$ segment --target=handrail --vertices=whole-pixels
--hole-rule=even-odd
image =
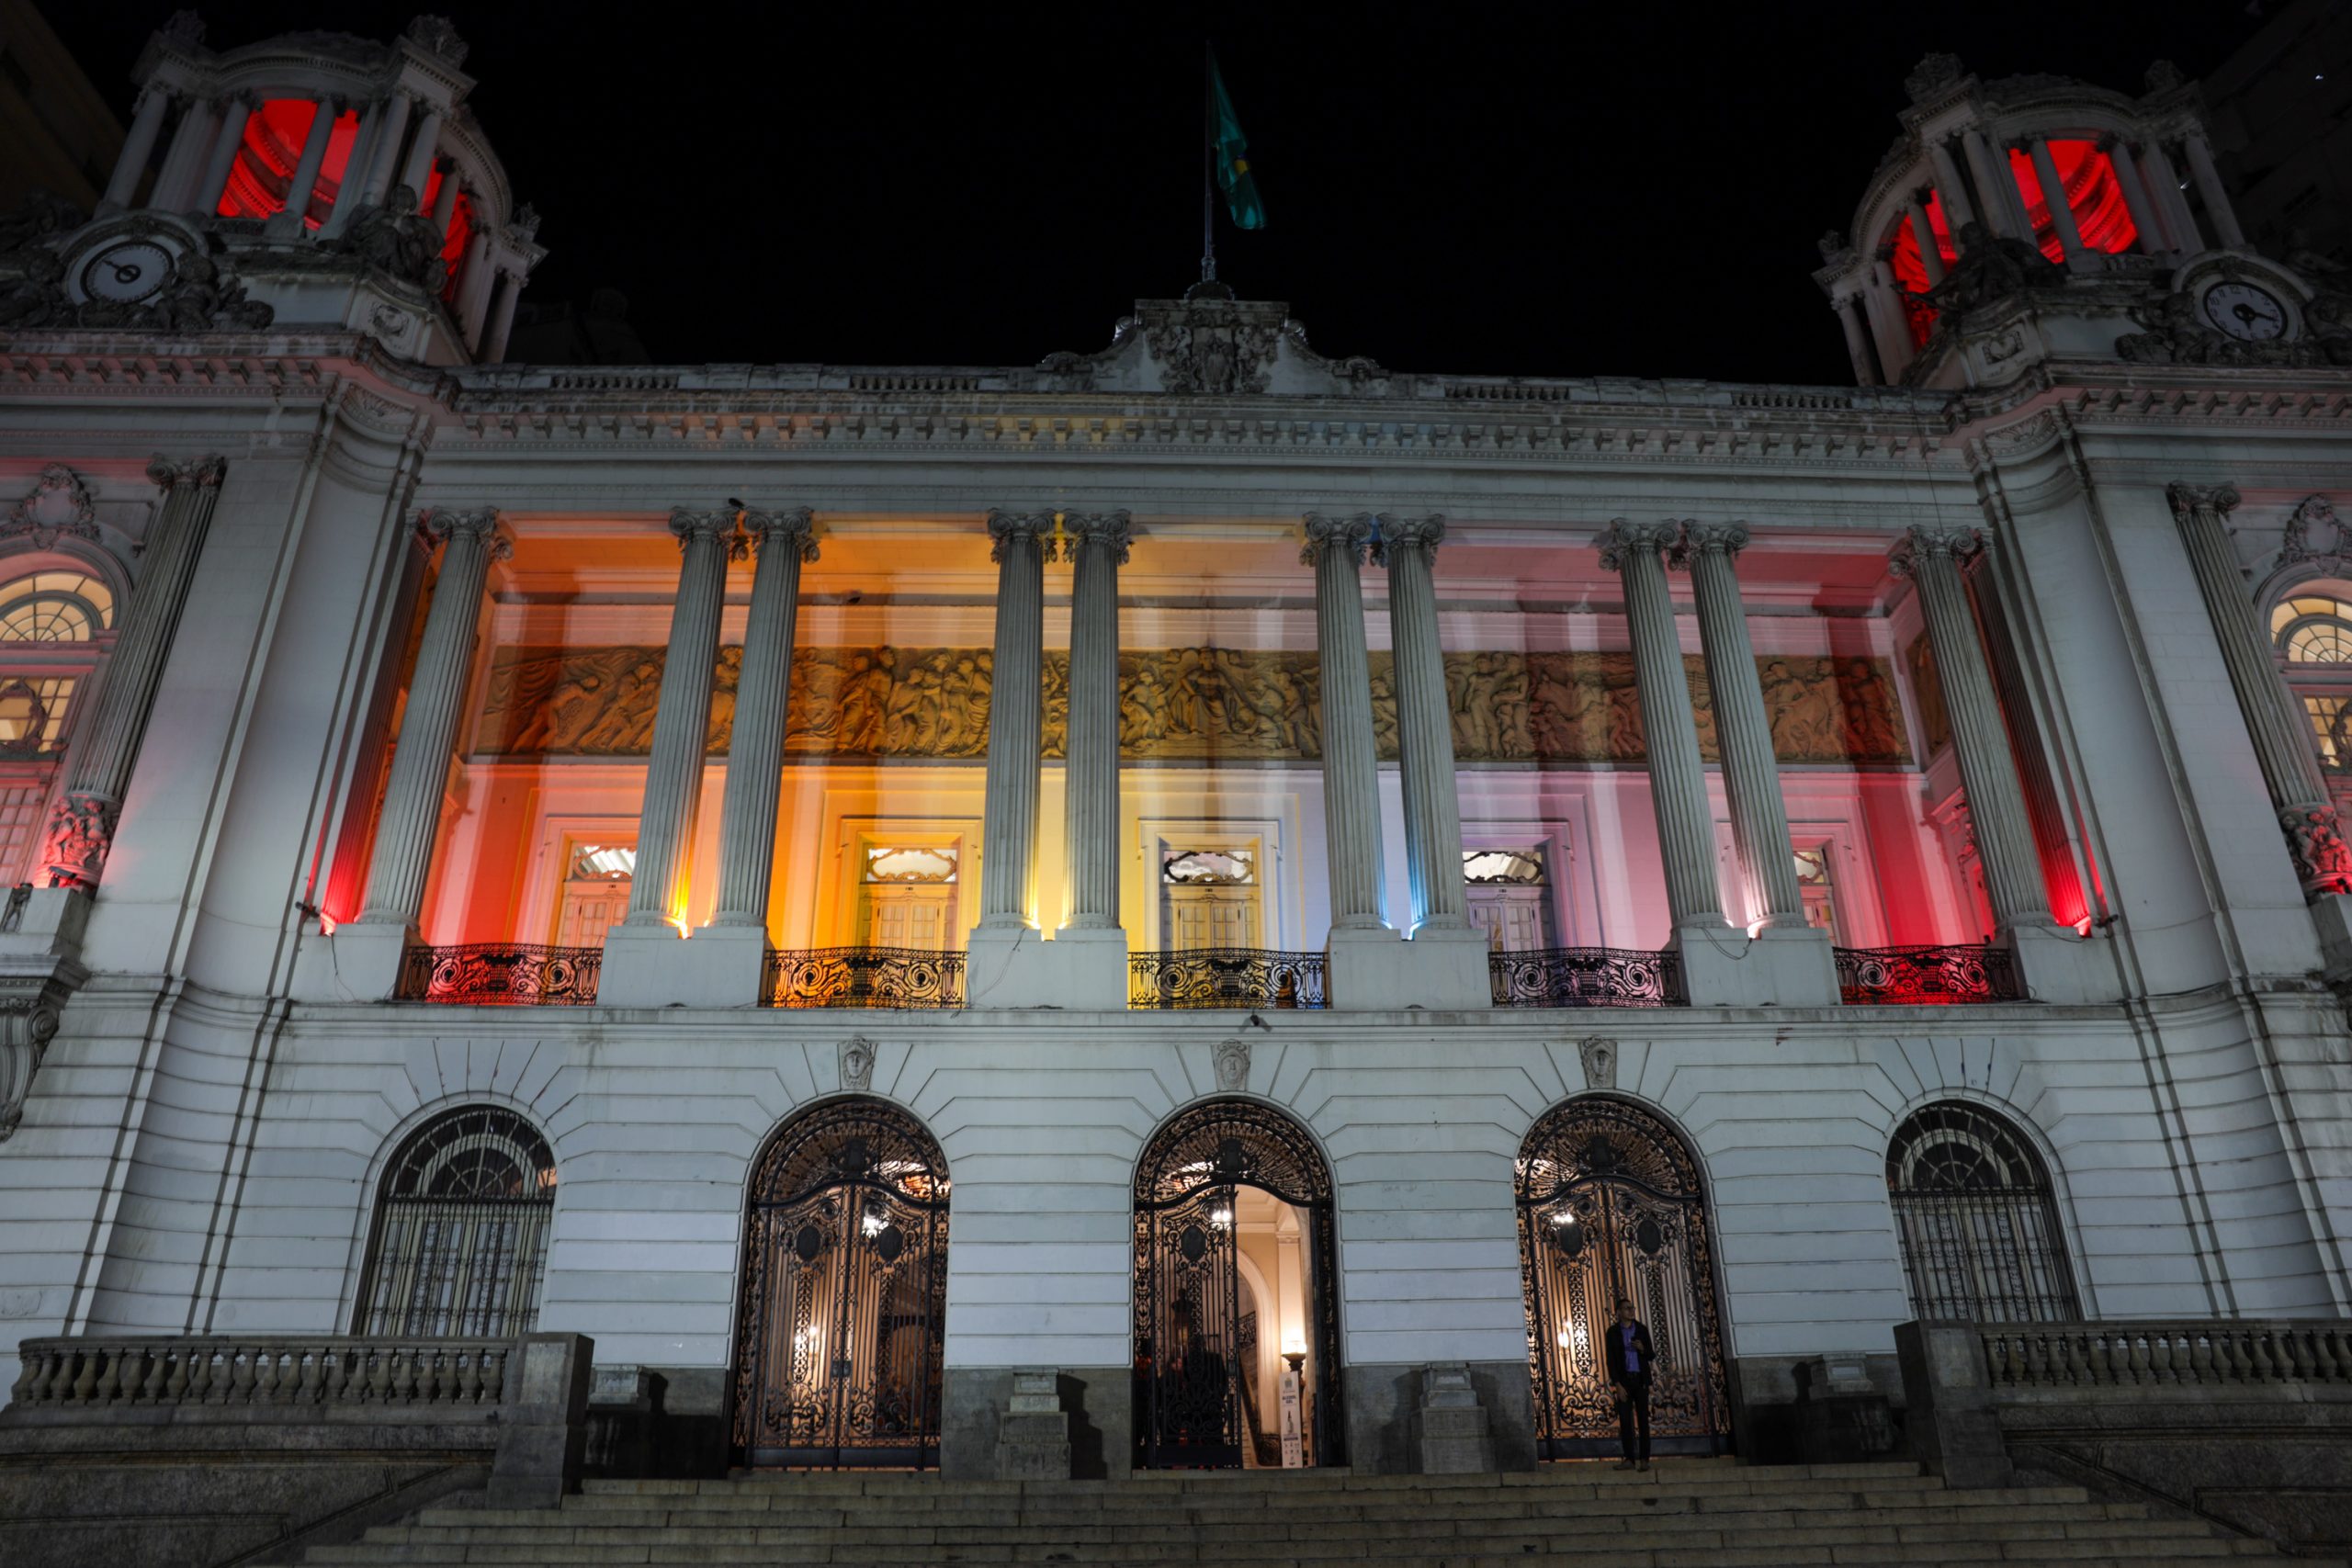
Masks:
[[[406,948],[393,999],[450,1004],[585,1006],[595,1002],[603,954],[601,947],[571,947],[507,943],[469,943],[442,946],[416,945]]]
[[[2042,1387],[2315,1383],[2352,1386],[2352,1324],[2338,1319],[1970,1325],[1982,1344],[1988,1381],[1995,1391]]]
[[[138,1405],[285,1406],[381,1405],[494,1408],[502,1403],[515,1342],[506,1339],[354,1337],[120,1336],[28,1339],[17,1348],[22,1368],[10,1397],[13,1408],[96,1411]]]
[[[1129,1008],[1142,1010],[1218,1008],[1323,1009],[1329,1006],[1327,961],[1324,953],[1245,948],[1207,948],[1146,952],[1130,954]]]
[[[1833,949],[1842,999],[1847,1004],[1946,1005],[2021,999],[2013,955],[2008,949],[1986,943]]]
[[[1496,1007],[1566,1008],[1603,1007],[1635,1008],[1682,1005],[1686,1002],[1679,953],[1670,948],[1657,951],[1592,947],[1522,951],[1498,951],[1489,955],[1491,998]]]
[[[966,954],[955,951],[873,947],[835,947],[811,950],[770,950],[763,962],[760,999],[763,1006],[784,1008],[956,1008],[963,1005]]]

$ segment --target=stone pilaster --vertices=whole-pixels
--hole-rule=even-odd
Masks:
[[[2203,488],[2175,483],[2166,490],[2270,798],[2304,892],[2311,897],[2352,892],[2352,853],[2344,843],[2336,814],[2314,750],[2310,725],[2278,676],[2223,521],[2240,501],[2232,486]]]
[[[459,512],[435,511],[421,520],[426,536],[446,541],[442,564],[426,619],[377,826],[367,895],[358,924],[410,930],[419,918],[438,831],[459,711],[472,662],[489,566],[511,553],[511,542],[501,530],[495,510]]]
[[[1443,518],[1435,514],[1415,518],[1383,515],[1378,520],[1373,550],[1389,573],[1391,625],[1412,931],[1469,929],[1462,868],[1462,840],[1452,733],[1452,712],[1441,643],[1432,568],[1434,553],[1444,535]]]
[[[146,472],[164,493],[160,513],[145,542],[142,570],[120,617],[116,644],[93,709],[72,750],[65,790],[51,818],[47,867],[51,886],[95,888],[112,844],[118,817],[218,499],[226,466],[219,456],[177,464],[158,457]]]
[[[1360,569],[1374,524],[1370,513],[1342,517],[1308,514],[1302,561],[1315,568],[1325,826],[1332,931],[1387,931],[1383,907],[1382,832],[1376,752]]]
[[[1035,929],[1037,816],[1039,810],[1043,660],[1043,567],[1053,550],[1051,513],[1016,513],[992,511],[986,519],[999,575],[985,785],[981,926],[985,929]]]
[[[1132,532],[1129,514],[1124,511],[1092,515],[1067,515],[1063,526],[1073,559],[1066,777],[1066,931],[1118,930],[1120,818],[1118,569],[1128,558]]]
[[[1953,741],[1990,903],[1999,927],[2050,926],[2052,921],[2019,779],[1960,566],[1983,545],[1976,529],[1914,526],[1892,560],[1893,570],[1916,581],[1951,722]]]
[[[647,766],[630,906],[625,925],[640,930],[677,925],[686,915],[693,838],[697,821],[728,561],[742,552],[733,512],[695,512],[674,509],[668,525],[682,545],[682,565]]]
[[[1736,853],[1751,926],[1804,926],[1805,919],[1771,733],[1734,563],[1750,537],[1745,525],[1685,523],[1674,560],[1690,573]]]
[[[819,558],[808,508],[774,513],[745,512],[741,523],[758,556],[743,643],[722,804],[718,895],[713,926],[751,928],[764,934],[775,865],[775,830],[801,566]]]
[[[1671,917],[1676,928],[1716,929],[1725,924],[1714,865],[1713,820],[1671,598],[1660,553],[1676,542],[1680,529],[1675,523],[1633,523],[1619,518],[1599,538],[1602,566],[1620,574],[1634,658],[1653,799]]]

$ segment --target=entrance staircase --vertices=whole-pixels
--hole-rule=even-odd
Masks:
[[[1906,1464],[1750,1467],[1725,1461],[1665,1461],[1646,1474],[1578,1463],[1513,1475],[1358,1477],[1343,1472],[1175,1472],[1114,1482],[944,1482],[933,1475],[763,1474],[725,1481],[601,1481],[544,1513],[429,1507],[413,1524],[372,1529],[359,1543],[310,1549],[305,1563],[392,1565],[650,1563],[912,1565],[1042,1563],[1331,1568],[1361,1561],[1385,1568],[1500,1568],[1534,1562],[1584,1568],[1776,1568],[1782,1564],[2058,1563],[2132,1568],[2192,1560],[2282,1559],[2268,1544],[2228,1536],[2200,1522],[2152,1517],[2145,1506],[2094,1502],[2076,1487],[1954,1491]]]

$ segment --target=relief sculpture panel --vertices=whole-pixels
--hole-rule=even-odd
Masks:
[[[978,760],[985,755],[992,657],[987,648],[804,648],[795,652],[786,723],[786,753],[796,758]],[[1121,750],[1131,760],[1290,761],[1319,760],[1319,663],[1313,652],[1193,648],[1131,650],[1121,654]],[[1638,763],[1646,756],[1633,660],[1627,652],[1462,651],[1445,655],[1456,758],[1463,762]],[[477,754],[637,756],[649,750],[664,653],[660,648],[507,648],[496,650],[474,737]],[[1779,757],[1788,763],[1903,764],[1910,761],[1894,684],[1884,660],[1770,655],[1757,660]],[[723,755],[730,739],[740,649],[726,648],[718,660],[707,750]],[[1372,655],[1371,682],[1376,742],[1385,759],[1397,755],[1393,665],[1387,653]],[[1067,657],[1046,655],[1044,702],[1045,754],[1061,756],[1068,713]],[[1713,706],[1700,660],[1685,660],[1703,755],[1716,758]]]

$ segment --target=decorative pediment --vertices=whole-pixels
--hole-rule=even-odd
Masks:
[[[1037,367],[1062,391],[1157,393],[1181,396],[1226,397],[1261,394],[1388,396],[1390,375],[1369,358],[1329,359],[1310,347],[1304,326],[1290,317],[1285,302],[1237,300],[1216,285],[1204,285],[1182,299],[1138,300],[1135,314],[1118,321],[1109,346],[1091,355],[1065,352],[1048,355]]]

